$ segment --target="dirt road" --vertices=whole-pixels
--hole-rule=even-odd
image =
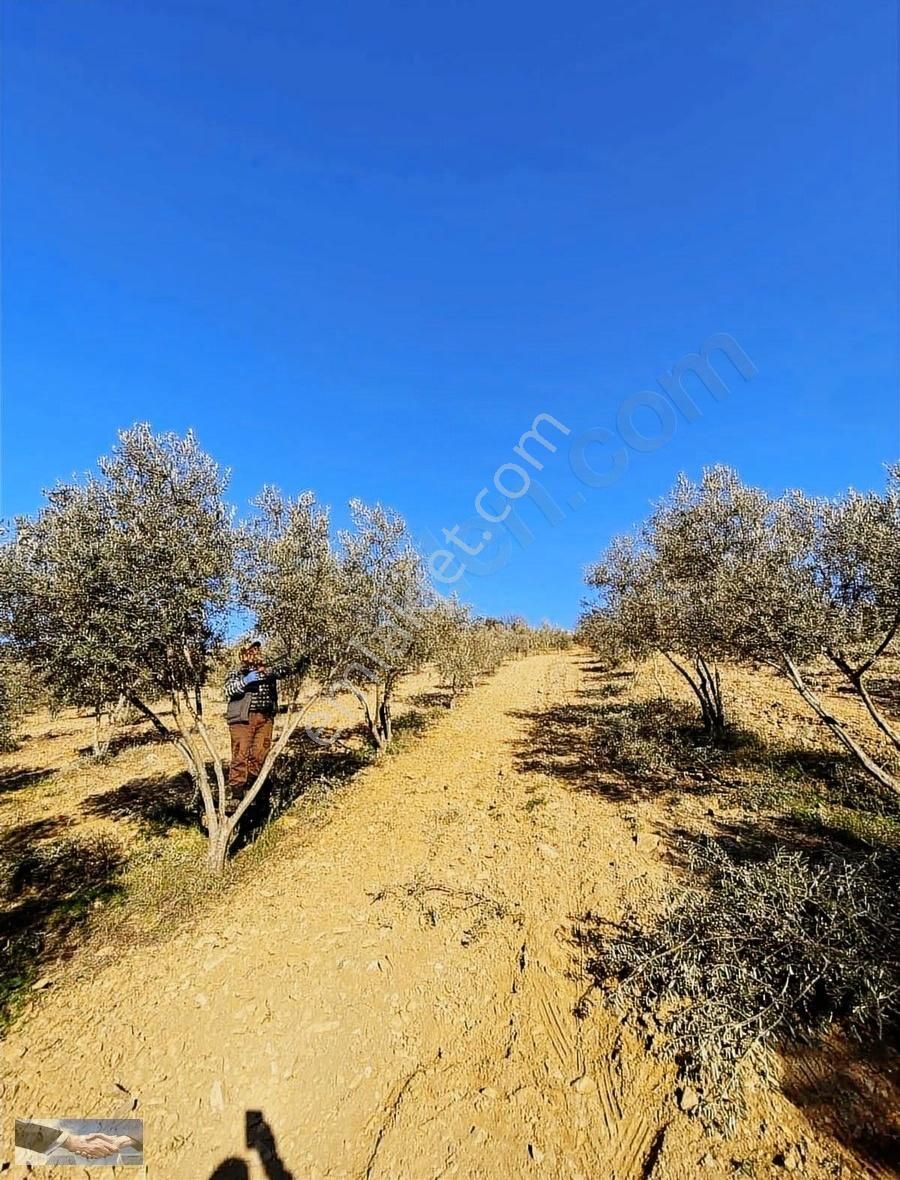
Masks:
[[[4,1048],[4,1138],[10,1143],[13,1114],[119,1115],[137,1097],[144,1122],[148,1175],[171,1180],[366,1178],[385,1180],[544,1177],[630,1180],[729,1175],[712,1162],[697,1125],[677,1110],[673,1074],[646,1053],[608,1010],[598,1005],[580,1022],[572,1012],[585,986],[571,934],[573,919],[590,907],[615,916],[628,892],[644,887],[663,871],[651,840],[645,847],[617,805],[523,766],[525,739],[542,709],[576,700],[583,684],[582,659],[558,654],[507,665],[404,752],[360,774],[325,827],[310,833],[299,827],[262,877],[232,893],[197,925],[156,949],[128,948],[94,978],[51,990],[31,1018],[19,1023]],[[784,1124],[786,1106],[773,1096],[765,1113]]]

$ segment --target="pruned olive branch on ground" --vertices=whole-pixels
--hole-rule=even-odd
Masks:
[[[578,930],[588,972],[612,1003],[636,1019],[652,1012],[663,1034],[656,1048],[678,1061],[683,1075],[697,1085],[700,1095],[699,1114],[710,1127],[731,1132],[743,1107],[743,1067],[788,1042],[805,1039],[839,1021],[849,1035],[863,1041],[900,1025],[900,920],[895,901],[900,875],[900,857],[892,851],[852,859],[835,853],[814,857],[778,850],[762,862],[734,862],[711,840],[690,847],[690,874],[700,885],[676,890],[665,909],[651,922],[635,913],[617,924],[588,914]]]
[[[428,895],[437,894],[451,901],[455,913],[482,910],[481,917],[465,933],[473,940],[478,937],[486,923],[491,920],[502,920],[509,917],[519,926],[525,918],[518,907],[476,891],[461,889],[438,883],[416,881],[405,884],[387,888],[375,893],[369,893],[372,903],[395,900],[405,909],[409,902],[414,902],[419,910],[420,921],[434,927],[438,920],[438,912],[427,900]]]

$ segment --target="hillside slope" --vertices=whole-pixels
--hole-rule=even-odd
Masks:
[[[588,696],[587,660],[576,654],[539,656],[506,666],[404,752],[359,774],[325,826],[310,833],[298,825],[255,881],[241,885],[188,929],[153,950],[122,945],[106,969],[48,992],[13,1030],[3,1049],[5,1144],[12,1143],[12,1118],[20,1114],[117,1115],[135,1103],[144,1120],[148,1175],[173,1180],[339,1177],[408,1180],[443,1177],[695,1180],[698,1175],[730,1175],[743,1158],[771,1159],[788,1142],[812,1135],[801,1115],[776,1092],[759,1089],[752,1097],[752,1118],[730,1143],[710,1142],[677,1106],[674,1072],[649,1055],[608,1009],[597,1003],[580,1022],[572,1013],[586,986],[571,928],[587,909],[617,918],[625,898],[654,893],[668,873],[645,815],[532,767],[527,754],[536,722]],[[836,1175],[809,1153],[805,1176]]]

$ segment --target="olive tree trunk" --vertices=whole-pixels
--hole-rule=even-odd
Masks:
[[[698,700],[702,721],[705,731],[715,738],[722,737],[726,727],[726,714],[722,696],[720,676],[717,668],[711,668],[705,658],[701,655],[695,656],[693,672],[677,660],[668,652],[663,652],[666,658],[685,680]]]
[[[121,693],[115,704],[110,708],[107,703],[95,705],[93,722],[92,752],[95,758],[105,757],[109,750],[112,739],[121,721],[127,702],[126,695]]]
[[[873,700],[863,679],[875,663],[894,640],[900,630],[900,612],[898,612],[878,646],[866,660],[854,666],[840,651],[829,648],[827,652],[829,658],[842,673],[855,693],[860,699],[876,726],[882,733],[896,748],[900,750],[900,733],[887,719]]]
[[[873,760],[853,737],[842,722],[829,712],[821,700],[806,683],[798,667],[786,653],[782,653],[781,657],[783,669],[794,687],[804,700],[837,739],[858,761],[872,778],[891,791],[900,793],[900,783],[886,770]]]
[[[284,726],[271,748],[253,784],[231,816],[226,814],[227,791],[224,764],[221,753],[217,750],[207,727],[187,693],[172,693],[172,707],[175,729],[169,729],[152,709],[137,697],[130,698],[132,703],[180,752],[202,801],[208,840],[207,863],[212,873],[221,874],[224,870],[230,847],[242,818],[266,784],[274,764],[293,736],[308,710],[320,694],[318,689],[304,701],[294,701],[284,716]]]

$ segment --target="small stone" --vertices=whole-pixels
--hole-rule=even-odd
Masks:
[[[203,993],[199,993],[195,995],[194,1000],[197,1007],[204,1008],[208,1005],[208,997]]]
[[[716,1166],[716,1162],[715,1159],[711,1153],[707,1152],[700,1162],[703,1168],[710,1169]]]
[[[32,985],[32,990],[44,990],[52,985],[53,981],[50,977],[43,977]]]
[[[698,1107],[700,1099],[695,1089],[689,1086],[685,1086],[681,1091],[678,1097],[678,1104],[681,1110],[688,1113],[694,1110]]]
[[[776,1166],[781,1167],[788,1171],[797,1171],[802,1169],[802,1159],[799,1153],[795,1147],[790,1147],[782,1153],[776,1155],[773,1161]]]
[[[544,1154],[542,1150],[534,1144],[528,1144],[528,1154],[535,1163],[541,1163],[544,1158]]]
[[[583,1094],[591,1092],[596,1089],[596,1083],[593,1077],[586,1074],[577,1078],[571,1083],[571,1087],[577,1092]]]
[[[659,837],[653,834],[647,833],[643,833],[633,838],[637,848],[642,851],[655,851],[659,845]]]
[[[222,1085],[220,1080],[216,1079],[211,1086],[209,1100],[211,1109],[219,1113],[224,1112],[224,1098]]]
[[[547,859],[554,860],[558,858],[559,854],[557,850],[550,845],[543,843],[539,843],[537,846],[537,850]]]
[[[494,1087],[486,1086],[480,1089],[479,1093],[486,1098],[491,1099],[495,1099],[499,1096],[498,1092]]]

